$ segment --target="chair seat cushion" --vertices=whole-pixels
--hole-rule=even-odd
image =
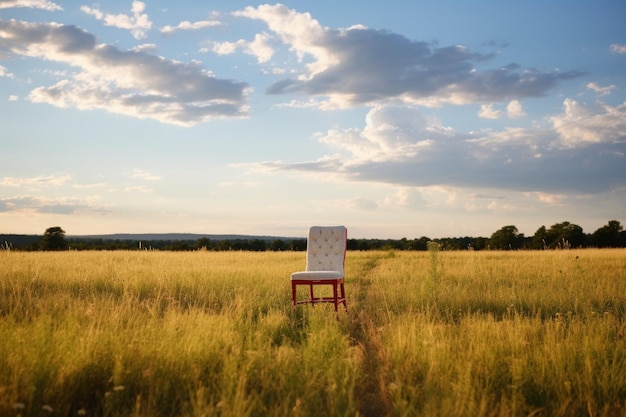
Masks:
[[[330,280],[343,278],[343,273],[340,271],[303,271],[299,272],[291,273],[291,280]]]

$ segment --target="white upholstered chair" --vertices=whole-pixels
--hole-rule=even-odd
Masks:
[[[336,312],[339,304],[343,304],[347,311],[344,282],[344,270],[347,245],[347,229],[343,226],[312,226],[309,231],[307,242],[306,271],[296,272],[291,275],[292,295],[293,306],[306,303],[314,304],[319,303],[333,303]],[[313,288],[317,285],[332,285],[333,297],[315,297]],[[297,300],[297,285],[309,286],[309,299]]]

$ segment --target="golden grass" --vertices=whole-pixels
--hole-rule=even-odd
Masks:
[[[205,252],[68,252],[46,253],[0,252],[0,416],[80,415],[125,416],[307,416],[311,415],[476,416],[626,416],[626,343],[624,337],[626,310],[626,250],[584,250],[539,252],[348,252],[346,269],[349,312],[335,315],[331,305],[291,307],[289,274],[304,267],[304,253]]]

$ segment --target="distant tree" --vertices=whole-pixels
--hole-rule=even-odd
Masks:
[[[267,247],[267,243],[264,240],[258,239],[247,240],[245,250],[256,251],[265,251]]]
[[[271,250],[272,251],[284,251],[287,249],[287,245],[283,240],[279,239],[274,239],[276,240],[271,241],[267,249]]]
[[[524,239],[524,235],[519,233],[517,227],[513,225],[508,225],[510,226],[505,226],[493,233],[488,243],[491,249],[517,249],[521,248],[521,244]]]
[[[485,237],[475,237],[477,238],[473,238],[472,242],[470,243],[471,247],[463,248],[464,249],[482,250],[487,248],[488,246],[489,239]]]
[[[546,227],[542,225],[535,233],[532,239],[532,248],[535,249],[547,249],[547,245],[546,241],[547,235],[547,231]]]
[[[162,248],[163,250],[174,251],[188,251],[192,249],[187,241],[172,241],[174,242],[169,242]]]
[[[195,249],[200,249],[204,248],[209,249],[211,248],[211,241],[209,238],[203,237],[205,238],[200,238],[195,241],[194,246]]]
[[[582,227],[566,221],[565,222],[554,224],[546,231],[546,244],[552,248],[576,248],[584,246],[586,242],[586,236],[583,231]]]
[[[57,226],[58,227],[51,227],[46,230],[42,239],[40,243],[40,249],[46,251],[54,251],[65,250],[69,247],[65,239],[65,232],[62,228]]]
[[[431,242],[431,239],[425,236],[423,236],[418,239],[414,239],[412,246],[411,244],[411,249],[415,250],[424,251],[427,249],[427,245],[430,240]]]
[[[360,251],[366,251],[372,249],[371,241],[370,241],[366,239],[359,239],[357,242],[357,247],[356,249]]]
[[[592,235],[592,239],[594,244],[599,247],[618,247],[622,246],[621,237],[622,232],[623,228],[619,221],[611,220],[608,224],[602,227],[595,231]]]
[[[306,251],[307,247],[307,243],[306,239],[297,239],[289,242],[288,246],[288,250],[297,251]]]

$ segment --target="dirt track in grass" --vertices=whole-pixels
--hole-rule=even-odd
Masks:
[[[373,282],[372,273],[383,259],[379,258],[373,258],[365,264],[364,268],[351,283],[347,296],[349,312],[349,332],[353,343],[361,345],[364,351],[364,359],[361,379],[355,392],[359,414],[365,417],[383,417],[392,415],[392,406],[390,397],[387,390],[389,366],[384,354],[383,346],[378,330],[380,325],[378,296],[374,293],[372,286]]]

